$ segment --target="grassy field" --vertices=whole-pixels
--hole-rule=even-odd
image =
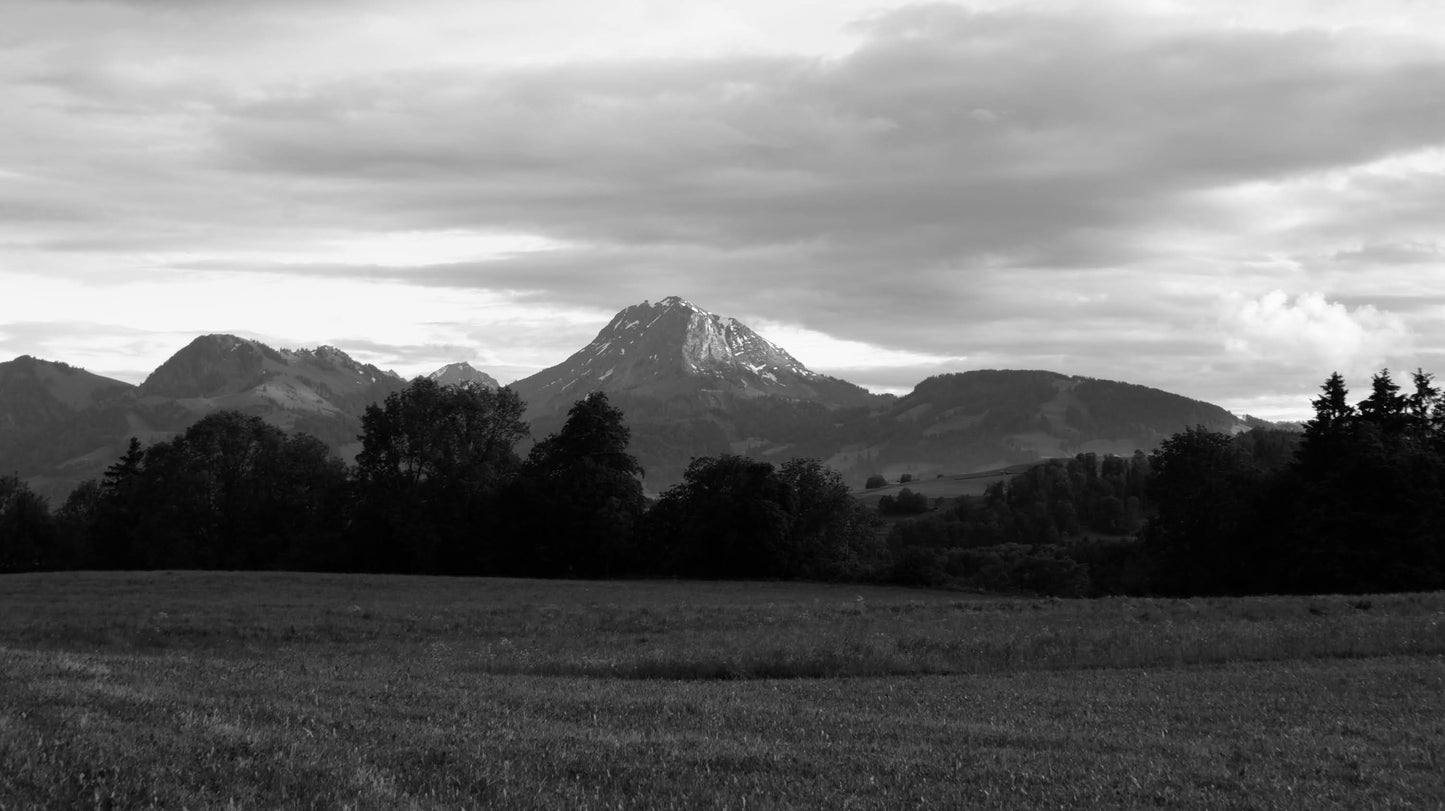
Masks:
[[[906,483],[892,482],[881,487],[854,491],[853,497],[865,506],[876,508],[879,501],[885,495],[896,496],[905,488],[916,493],[921,493],[932,501],[940,498],[951,501],[961,496],[982,496],[992,484],[1007,481],[1032,466],[1026,464],[991,471],[976,473],[926,476]]]
[[[1358,597],[1068,601],[989,598],[952,593],[802,584],[654,582],[592,583],[286,574],[81,573],[0,577],[0,809],[178,807],[312,808],[829,808],[1110,806],[1352,808],[1445,806],[1445,594]]]

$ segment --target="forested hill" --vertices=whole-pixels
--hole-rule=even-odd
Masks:
[[[983,370],[930,377],[885,410],[871,414],[847,427],[852,440],[827,460],[830,467],[844,472],[851,480],[872,471],[892,479],[904,473],[923,476],[1000,468],[1043,458],[1067,457],[1082,453],[1130,455],[1136,450],[1151,451],[1164,439],[1185,428],[1199,425],[1228,434],[1244,430],[1243,421],[1218,406],[1145,386],[1036,370]]]

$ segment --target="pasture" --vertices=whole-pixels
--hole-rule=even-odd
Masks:
[[[305,808],[921,808],[1078,806],[1257,807],[1438,807],[1445,802],[1445,594],[1177,600],[1038,600],[884,588],[773,583],[573,582],[299,574],[157,572],[0,576],[0,809],[182,807]]]
[[[1008,481],[1034,465],[1024,464],[988,471],[964,474],[930,475],[905,483],[894,480],[880,487],[853,491],[854,498],[866,506],[876,510],[879,500],[886,495],[895,497],[905,488],[915,493],[921,493],[932,502],[939,498],[949,502],[963,496],[981,497],[992,484]]]

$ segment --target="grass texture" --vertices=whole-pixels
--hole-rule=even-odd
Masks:
[[[961,807],[1438,808],[1445,804],[1445,594],[1190,600],[1031,600],[896,589],[773,583],[612,582],[595,583],[292,574],[158,572],[0,576],[0,808],[957,808]]]

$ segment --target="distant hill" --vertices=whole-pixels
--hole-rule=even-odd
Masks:
[[[124,428],[123,420],[106,420],[112,405],[128,397],[135,388],[130,384],[96,375],[66,364],[22,356],[12,361],[0,363],[0,475],[19,474],[28,478],[52,467],[60,459],[82,454],[107,441],[102,437]],[[84,414],[97,414],[101,425],[92,425],[80,417]]]
[[[1294,433],[1303,433],[1305,429],[1305,424],[1297,421],[1269,421],[1246,413],[1241,419],[1246,426],[1251,429],[1279,430]]]
[[[1225,432],[1245,431],[1244,423],[1228,411],[1211,404],[1143,386],[1037,370],[982,370],[930,377],[882,413],[872,415],[848,427],[853,440],[825,460],[832,467],[856,480],[872,471],[895,481],[904,472],[921,478],[996,469],[1044,458],[1070,456],[1084,452],[1124,454],[1155,449],[1161,440],[1194,424]]]
[[[13,464],[15,449],[34,435],[48,433],[80,412],[114,399],[133,389],[130,384],[96,375],[62,363],[41,360],[28,356],[22,356],[14,360],[0,364],[0,459]]]

